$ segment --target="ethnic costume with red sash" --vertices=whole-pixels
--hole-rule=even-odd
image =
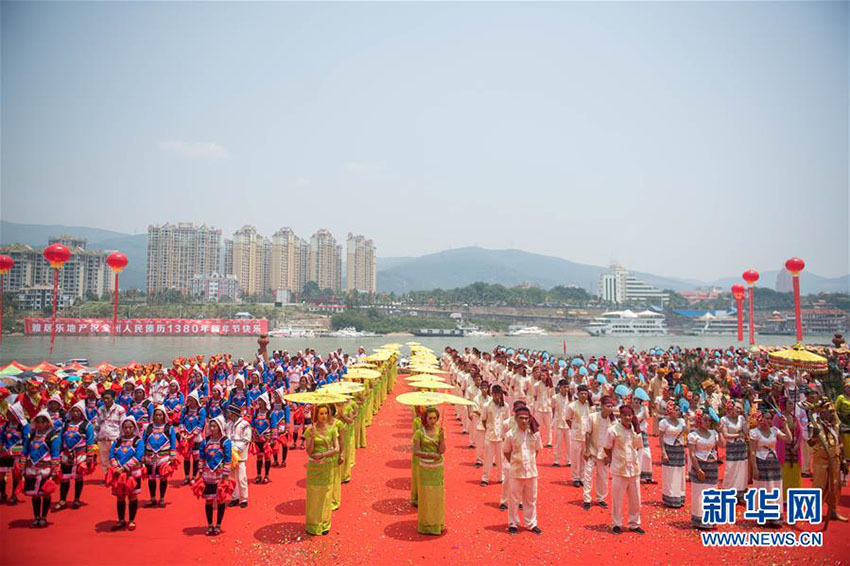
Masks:
[[[208,500],[214,500],[218,498],[218,486],[229,478],[232,458],[231,440],[225,435],[214,441],[209,435],[201,443],[200,450],[201,476],[204,482],[203,499]],[[216,417],[222,420],[224,418]]]
[[[145,454],[143,440],[139,437],[137,425],[131,417],[125,417],[121,423],[121,436],[112,443],[110,450],[110,474],[126,472],[129,477],[133,479],[135,484],[128,494],[125,490],[126,483],[122,485],[116,481],[111,484],[113,495],[120,497],[139,494],[141,490],[142,464]],[[132,437],[125,437],[123,430],[123,424],[131,421],[136,430]],[[108,478],[107,485],[111,486]]]
[[[24,448],[24,494],[36,497],[50,496],[52,490],[44,491],[45,483],[57,474],[59,465],[61,443],[59,436],[52,428],[43,433],[37,432],[34,427],[30,432],[28,441]],[[37,416],[49,419],[49,415],[43,410]]]
[[[83,419],[78,422],[67,422],[63,428],[61,435],[61,476],[63,481],[82,480],[87,472],[93,465],[96,452],[96,441],[93,427],[87,420]]]

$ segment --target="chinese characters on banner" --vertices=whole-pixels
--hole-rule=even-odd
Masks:
[[[229,336],[262,334],[268,332],[268,319],[149,319],[118,319],[117,334],[124,335],[171,336],[178,335],[214,335]],[[56,318],[55,333],[61,335],[87,335],[112,334],[112,321],[108,319],[86,318]],[[49,334],[51,330],[51,318],[26,318],[24,322],[24,334]]]

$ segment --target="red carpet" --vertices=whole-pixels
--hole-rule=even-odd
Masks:
[[[850,525],[832,521],[821,548],[779,549],[702,549],[699,534],[689,527],[689,508],[673,511],[660,507],[660,486],[642,487],[642,521],[647,534],[610,534],[610,511],[598,507],[583,511],[579,490],[568,483],[569,468],[551,468],[551,452],[546,449],[539,460],[539,523],[544,535],[538,537],[524,530],[514,537],[507,535],[507,513],[497,510],[500,484],[479,488],[480,470],[472,466],[473,458],[452,409],[448,408],[446,471],[447,533],[437,538],[416,534],[416,511],[408,505],[411,431],[410,410],[388,399],[368,432],[369,448],[358,451],[353,482],[343,486],[342,507],[334,513],[331,534],[315,538],[304,533],[305,476],[304,451],[290,451],[288,468],[272,469],[272,483],[258,486],[250,483],[250,506],[246,509],[227,509],[222,536],[207,538],[203,506],[179,480],[171,482],[166,509],[139,509],[136,532],[109,532],[116,519],[115,502],[99,477],[85,485],[83,508],[50,513],[48,529],[30,530],[31,508],[28,500],[14,507],[0,506],[0,539],[3,565],[102,564],[204,564],[213,562],[243,564],[384,564],[435,563],[478,564],[495,560],[508,564],[551,564],[562,558],[574,563],[716,563],[759,560],[760,564],[802,563],[821,564],[847,562],[850,555]],[[842,513],[850,515],[850,495],[842,498]],[[408,389],[400,378],[393,396]],[[253,462],[249,463],[249,478],[253,478]]]

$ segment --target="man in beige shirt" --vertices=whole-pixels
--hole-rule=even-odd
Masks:
[[[645,533],[640,524],[640,467],[639,456],[643,446],[642,439],[633,408],[624,404],[620,409],[619,421],[609,428],[605,445],[606,463],[610,465],[612,477],[612,506],[613,534],[621,534],[623,519],[623,496],[628,496],[629,530],[641,534]]]
[[[606,395],[600,399],[601,411],[593,411],[589,418],[589,426],[586,434],[584,455],[583,508],[588,511],[591,506],[591,492],[595,476],[596,482],[596,503],[602,507],[607,507],[606,499],[608,491],[609,466],[605,463],[607,456],[604,449],[609,428],[612,424],[613,400],[610,396]]]
[[[570,402],[568,394],[569,387],[569,383],[567,379],[560,379],[558,386],[559,392],[552,398],[552,409],[554,413],[553,431],[554,433],[554,466],[560,466],[561,462],[566,466],[570,466],[570,431],[567,421],[567,409]]]
[[[539,431],[532,431],[530,423],[531,419],[531,410],[525,406],[520,406],[515,411],[516,428],[511,429],[507,434],[503,443],[503,450],[507,460],[510,464],[511,484],[511,491],[509,501],[509,533],[514,534],[518,533],[519,515],[519,505],[521,504],[526,528],[537,534],[543,534],[537,525],[536,510],[538,474],[536,460],[537,454],[543,447]]]
[[[581,487],[583,478],[585,461],[583,457],[587,427],[591,409],[589,402],[589,392],[587,386],[583,384],[577,387],[577,399],[568,405],[566,417],[568,425],[571,430],[570,457],[573,483],[575,487]]]

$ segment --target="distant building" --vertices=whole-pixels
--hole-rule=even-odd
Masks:
[[[51,307],[53,303],[53,286],[44,284],[20,289],[17,295],[18,305],[24,310],[40,310],[46,307]],[[58,291],[58,302],[57,307],[59,310],[64,309],[73,305],[75,301],[73,296],[67,294],[60,288]]]
[[[107,251],[86,249],[86,240],[68,235],[62,235],[48,239],[50,244],[59,243],[67,246],[73,254],[59,272],[59,286],[69,300],[84,300],[90,293],[99,297],[112,292],[114,283],[111,271],[106,264]],[[15,244],[0,248],[0,253],[11,256],[15,262],[5,283],[5,290],[12,292],[17,292],[48,286],[52,289],[53,281],[53,271],[43,256],[43,248],[36,248],[23,244]],[[38,302],[37,298],[27,299],[32,305]]]
[[[782,293],[787,293],[793,291],[793,283],[791,275],[784,266],[778,271],[776,280],[775,291]]]
[[[148,229],[147,256],[148,260],[147,275],[147,287],[148,295],[171,289],[187,294],[191,292],[191,280],[196,274],[207,275],[220,271],[221,230],[204,225],[196,226],[191,223],[172,224],[150,225]]]
[[[266,260],[266,254],[272,244],[267,244],[267,239],[258,234],[254,226],[247,225],[234,233],[232,248],[232,264],[233,274],[239,283],[242,294],[253,295],[264,293],[268,290],[268,268]]]
[[[193,277],[191,284],[191,295],[210,302],[219,302],[226,297],[235,303],[239,297],[239,283],[235,276],[215,272],[211,274],[199,274]]]
[[[669,295],[662,290],[639,280],[623,267],[613,263],[607,272],[603,273],[600,277],[597,294],[602,300],[617,304],[664,302],[669,300]]]
[[[683,291],[679,294],[690,303],[695,303],[705,301],[710,301],[718,299],[721,295],[721,290],[718,288],[712,288],[708,290],[687,291]]]
[[[842,333],[847,331],[847,313],[839,309],[819,308],[813,308],[809,309],[801,309],[801,321],[805,332],[812,334],[832,334],[838,332]],[[790,314],[788,319],[793,321],[793,314]]]
[[[279,230],[272,236],[270,258],[270,288],[274,291],[286,291],[292,294],[301,292],[306,276],[302,269],[304,264],[309,262],[309,258],[302,258],[302,254],[306,254],[309,249],[308,245],[289,228],[285,227]]]
[[[361,235],[354,235],[349,232],[347,240],[346,283],[346,291],[354,291],[372,294],[376,293],[376,258],[374,242]]]
[[[316,282],[320,289],[330,289],[335,293],[341,293],[342,285],[341,246],[337,244],[333,236],[328,230],[320,229],[310,239],[309,272],[307,280]]]

